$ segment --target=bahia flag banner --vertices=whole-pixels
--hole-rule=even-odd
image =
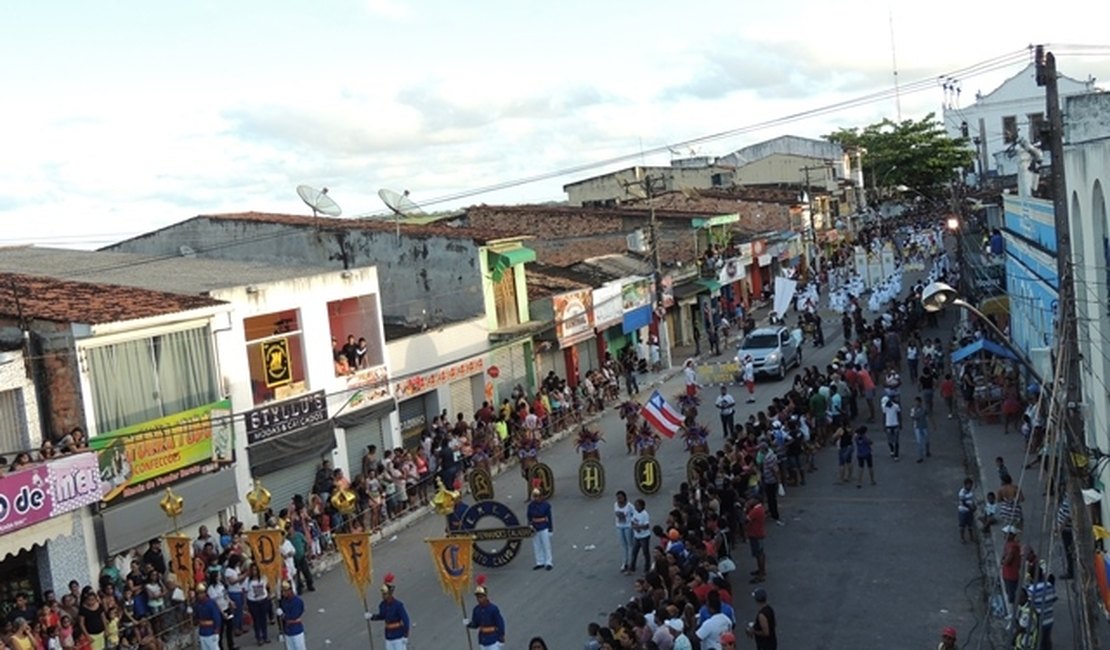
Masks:
[[[648,402],[641,409],[641,415],[664,436],[672,439],[682,426],[684,421],[682,414],[668,403],[658,390],[654,390]]]

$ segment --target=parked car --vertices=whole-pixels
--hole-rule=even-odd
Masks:
[[[751,355],[756,375],[769,375],[780,379],[784,379],[788,369],[802,366],[802,349],[786,327],[775,326],[756,329],[745,336],[738,349],[737,361],[742,368],[744,357]]]

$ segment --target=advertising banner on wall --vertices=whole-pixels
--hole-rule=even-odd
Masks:
[[[206,405],[135,425],[100,434],[90,441],[90,447],[97,453],[103,492],[103,501],[110,502],[121,497],[127,498],[162,488],[179,480],[218,469],[220,464],[234,461],[230,400],[221,400]]]
[[[557,338],[561,347],[566,348],[593,336],[594,318],[592,289],[582,289],[557,295],[552,298]]]
[[[592,294],[594,321],[594,327],[598,330],[603,330],[611,326],[622,322],[623,308],[622,287],[617,281],[592,290]]]
[[[5,475],[0,477],[0,535],[33,525],[99,501],[103,496],[96,453],[80,453],[59,458]]]
[[[300,429],[328,420],[327,401],[325,391],[321,390],[291,399],[267,405],[249,412],[244,417],[248,446]]]
[[[641,307],[652,305],[652,283],[650,278],[638,278],[636,279],[626,280],[622,287],[622,293],[623,311],[628,312],[633,311]]]

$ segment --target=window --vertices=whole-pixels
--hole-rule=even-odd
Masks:
[[[1034,113],[1028,115],[1029,127],[1028,141],[1031,143],[1037,143],[1043,140],[1042,131],[1045,127],[1045,119],[1043,113]]]
[[[92,394],[97,432],[104,433],[212,403],[220,397],[214,370],[215,366],[210,329],[206,326],[157,336],[85,349]]]
[[[499,280],[495,280],[493,285],[497,323],[497,329],[520,324],[517,300],[515,278],[516,267],[510,267],[504,270]]]
[[[725,174],[719,173],[714,173],[711,177],[711,183],[712,187],[721,187],[725,185]]]
[[[362,369],[378,367],[384,364],[384,355],[380,344],[381,338],[381,320],[379,316],[377,295],[369,294],[328,303],[329,324],[332,338],[337,341],[348,362],[348,372],[355,372]],[[349,343],[354,346],[350,349],[345,348]],[[344,374],[337,369],[337,375]]]
[[[288,310],[244,319],[244,330],[253,398],[255,406],[269,402],[290,398],[307,391],[303,341],[298,310]]]
[[[9,452],[25,450],[31,445],[26,434],[26,412],[21,388],[9,390],[0,391],[0,455]]]
[[[1002,133],[1004,143],[1009,144],[1016,143],[1018,136],[1017,120],[1015,116],[1007,116],[1002,118]]]

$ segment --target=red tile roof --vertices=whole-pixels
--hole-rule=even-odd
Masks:
[[[177,294],[122,286],[65,280],[20,274],[0,273],[0,314],[9,317],[21,316],[28,320],[43,320],[63,323],[102,324],[169,314],[223,304],[222,301],[198,295]]]
[[[348,230],[358,230],[376,232],[396,232],[398,225],[392,218],[337,218],[253,212],[202,215],[198,218],[231,221],[242,221],[303,227],[312,227],[327,231]],[[481,245],[497,239],[521,238],[519,233],[503,230],[448,226],[440,223],[422,224],[413,224],[400,222],[400,230],[403,235],[417,237],[440,237],[454,239],[469,239]]]

